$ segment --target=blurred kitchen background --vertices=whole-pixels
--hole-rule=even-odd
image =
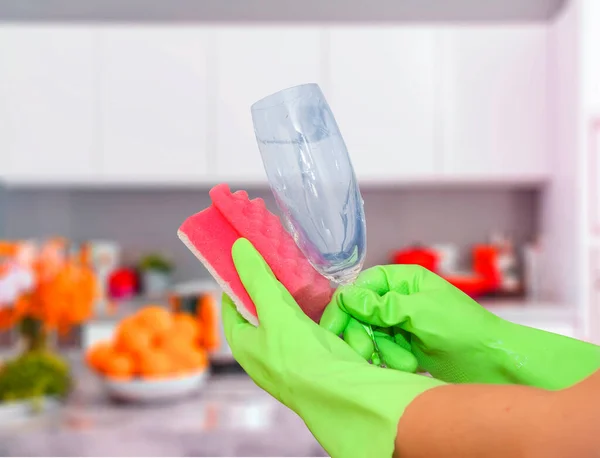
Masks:
[[[44,406],[32,408],[28,395],[16,395],[0,382],[0,455],[6,456],[326,456],[299,419],[253,385],[231,358],[218,319],[219,291],[207,272],[176,236],[183,219],[209,206],[210,186],[223,182],[263,199],[276,212],[253,133],[249,106],[260,98],[287,87],[308,82],[319,82],[333,110],[353,160],[365,202],[368,239],[366,267],[392,263],[420,263],[441,274],[498,315],[529,326],[600,343],[600,192],[597,186],[600,160],[600,3],[596,0],[471,0],[273,1],[10,0],[0,3],[0,221],[1,257],[10,265],[26,247],[52,245],[62,253],[77,253],[101,284],[102,296],[95,299],[88,314],[70,318],[66,332],[48,333],[49,347],[67,361],[75,384],[64,393],[45,391],[35,396]],[[133,316],[160,316],[159,308],[176,317],[186,313],[197,321],[194,360],[190,374],[167,377],[154,365],[146,369],[161,379],[133,375],[123,354],[93,352],[108,341],[118,347],[124,335],[141,336],[124,325]],[[12,315],[0,332],[0,343],[7,362],[23,353],[22,315]]]

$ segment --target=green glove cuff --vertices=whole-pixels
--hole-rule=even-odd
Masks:
[[[503,373],[509,382],[554,390],[563,389],[578,383],[600,369],[600,347],[590,343],[505,321],[501,321],[497,328],[496,339],[490,343],[491,350],[490,354],[497,362],[498,377]]]
[[[398,423],[408,405],[418,396],[429,389],[444,385],[444,383],[433,378],[368,365],[358,369],[353,365],[344,370],[338,364],[331,368],[334,369],[320,374],[320,382],[305,380],[299,385],[293,384],[293,395],[289,400],[288,406],[301,417],[319,442],[334,457],[389,457],[393,455]]]

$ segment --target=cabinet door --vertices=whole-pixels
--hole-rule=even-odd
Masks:
[[[443,132],[444,170],[450,176],[470,178],[518,178],[543,176],[548,172],[547,115],[548,86],[547,81],[547,26],[495,26],[450,28],[442,31],[441,83],[443,114]]]
[[[107,180],[156,182],[181,180],[190,181],[201,180],[207,175],[207,121],[208,117],[207,94],[207,43],[210,31],[196,27],[168,26],[117,26],[103,29],[101,43],[101,57],[102,170]]]
[[[587,200],[589,204],[589,228],[592,235],[596,237],[600,237],[600,142],[600,114],[590,117],[588,125],[588,140],[587,145],[589,149],[587,157],[586,168],[588,172],[588,185]]]
[[[593,0],[587,0],[576,6],[571,6],[571,9],[577,8],[581,9],[580,16],[581,23],[576,24],[578,28],[573,30],[573,34],[575,37],[576,31],[580,33],[581,49],[580,65],[581,91],[584,96],[580,99],[584,109],[591,109],[595,111],[600,107],[600,54],[598,51],[598,43],[600,43],[600,2]],[[569,18],[575,15],[567,16]]]
[[[217,97],[216,116],[217,123],[216,138],[216,168],[218,179],[234,179],[243,182],[266,182],[266,177],[254,135],[250,107],[254,102],[279,90],[301,84],[314,82],[321,83],[321,32],[318,28],[268,27],[227,27],[218,30],[216,58]]]
[[[95,32],[90,28],[75,26],[52,26],[28,25],[24,26],[0,26],[0,157],[7,176],[11,181],[38,182],[58,182],[85,181],[91,178],[95,171],[93,158],[95,137],[94,56]]]
[[[349,151],[358,177],[369,180],[419,178],[432,175],[435,171],[434,113],[435,35],[434,29],[406,27],[342,27],[330,29],[330,61],[331,93],[330,102]]]

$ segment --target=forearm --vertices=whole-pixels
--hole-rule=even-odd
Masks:
[[[596,456],[600,447],[600,437],[595,430],[600,420],[600,372],[570,389],[556,392],[521,386],[479,385],[447,385],[430,390],[415,399],[406,410],[399,423],[396,444],[396,455],[402,458],[435,457],[524,457]]]

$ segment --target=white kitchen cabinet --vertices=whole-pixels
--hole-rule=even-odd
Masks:
[[[351,156],[358,178],[367,180],[408,179],[430,177],[436,172],[435,109],[436,36],[434,29],[422,27],[337,27],[330,29],[329,72],[331,80],[330,103]]]
[[[550,93],[548,86],[548,26],[541,25],[452,27],[441,30],[440,77],[439,81],[443,116],[441,122],[442,128],[443,168],[447,176],[468,179],[542,177],[548,173],[548,98]]]
[[[581,50],[582,54],[580,58],[581,72],[581,79],[582,91],[587,95],[580,100],[585,109],[597,113],[600,106],[600,54],[598,51],[598,43],[600,43],[600,2],[593,0],[584,0],[579,4],[582,11],[580,15],[580,22],[578,30],[580,34],[579,40],[582,44]]]
[[[101,168],[105,180],[143,181],[151,183],[204,180],[208,173],[207,121],[209,116],[207,75],[210,31],[196,26],[126,26],[105,27],[101,32],[100,102],[102,147]]]
[[[95,135],[95,33],[92,28],[79,26],[1,25],[0,30],[0,159],[6,168],[5,174],[10,181],[30,183],[45,182],[57,183],[87,181],[96,173],[94,158],[97,139]]]
[[[254,135],[250,108],[252,104],[262,98],[282,89],[305,83],[322,83],[322,48],[321,43],[322,33],[319,28],[307,27],[263,27],[237,26],[220,28],[217,32],[215,57],[216,105],[216,132],[215,145],[217,178],[223,180],[238,180],[242,182],[266,182],[266,177]]]

